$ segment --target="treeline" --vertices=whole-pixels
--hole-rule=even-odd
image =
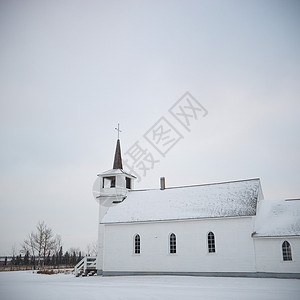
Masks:
[[[0,265],[5,266],[31,266],[35,269],[36,267],[41,268],[45,266],[74,266],[82,259],[84,254],[77,248],[71,248],[69,251],[63,252],[62,242],[60,235],[54,235],[52,229],[47,226],[44,221],[38,223],[35,230],[28,234],[21,245],[21,249],[18,254],[13,248],[13,254],[9,257],[0,257]],[[88,244],[86,255],[89,256],[96,256],[96,247]]]
[[[28,250],[24,255],[20,254],[15,256],[9,257],[5,257],[4,261],[1,262],[1,265],[8,266],[8,265],[19,266],[58,266],[63,265],[74,266],[83,258],[81,252],[74,251],[72,252],[67,251],[63,253],[62,245],[57,253],[51,255],[50,250],[45,257],[39,257],[30,255]]]

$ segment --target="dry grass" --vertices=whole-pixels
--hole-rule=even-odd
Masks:
[[[37,273],[40,274],[47,274],[52,275],[50,274],[67,273],[65,274],[71,273],[74,268],[74,267],[66,265],[56,266],[45,266],[40,268],[37,266],[14,266],[8,265],[6,266],[0,266],[0,272],[3,271],[3,272],[12,271],[17,271],[34,270],[38,270]]]
[[[37,274],[41,274],[52,275],[61,273],[65,274],[69,274],[72,273],[72,269],[42,269],[37,271]]]

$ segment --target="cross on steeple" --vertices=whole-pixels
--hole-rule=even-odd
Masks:
[[[118,122],[118,127],[114,129],[118,131],[118,141],[119,139],[119,133],[122,132],[119,128],[119,124]]]

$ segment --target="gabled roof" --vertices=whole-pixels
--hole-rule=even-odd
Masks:
[[[300,199],[295,199],[293,200],[265,200],[260,202],[258,206],[258,210],[256,219],[255,224],[255,231],[253,235],[255,237],[261,237],[300,236]]]
[[[125,200],[121,203],[111,207],[103,218],[102,223],[144,222],[149,221],[210,218],[245,216],[252,216],[256,214],[256,205],[260,194],[260,179],[245,180],[184,187],[168,188],[164,190],[153,190],[129,191]]]
[[[118,139],[117,141],[115,153],[113,167],[113,169],[123,169],[122,162],[121,151],[120,144],[120,140]]]

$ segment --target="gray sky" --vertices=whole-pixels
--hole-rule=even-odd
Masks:
[[[73,246],[86,250],[86,245],[97,240],[98,207],[91,192],[96,175],[112,167],[116,138],[116,124],[121,123],[121,145],[123,154],[137,141],[144,141],[143,135],[162,117],[169,119],[183,137],[147,174],[135,188],[158,188],[160,176],[165,176],[167,186],[197,184],[260,177],[265,199],[300,198],[300,117],[300,1],[0,1],[0,184],[0,255],[10,254],[13,243],[18,248],[23,239],[35,226],[39,220],[44,220],[56,233],[61,234],[65,250]],[[168,110],[188,90],[208,111],[207,116],[194,122],[189,133],[171,118]]]

